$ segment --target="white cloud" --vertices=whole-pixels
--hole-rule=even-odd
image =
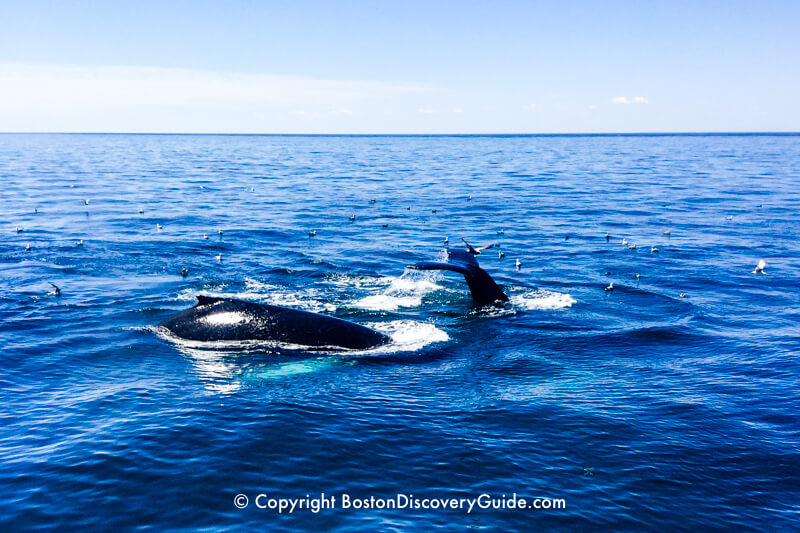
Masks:
[[[459,107],[456,107],[452,109],[453,114],[454,113],[459,114],[463,113],[463,109]]]
[[[220,132],[291,132],[293,118],[317,119],[323,129],[335,130],[348,121],[358,120],[366,109],[377,117],[387,102],[399,106],[418,105],[419,99],[439,90],[422,84],[360,80],[330,80],[291,76],[231,73],[170,68],[105,66],[95,67],[31,65],[0,63],[0,131]]]
[[[642,96],[635,96],[631,98],[628,98],[624,96],[617,97],[611,98],[611,102],[615,104],[645,104],[649,103],[648,99]]]
[[[529,112],[534,111],[536,110],[537,106],[537,105],[533,103],[530,103],[522,106],[523,111]]]

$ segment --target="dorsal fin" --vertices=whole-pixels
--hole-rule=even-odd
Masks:
[[[222,300],[224,298],[201,295],[197,295],[196,297],[198,301],[198,306],[210,305],[217,302]]]

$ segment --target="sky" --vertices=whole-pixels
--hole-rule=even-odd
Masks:
[[[800,1],[611,1],[379,1],[169,1],[73,1],[0,0],[0,132],[292,133],[337,134],[416,134],[800,131]]]

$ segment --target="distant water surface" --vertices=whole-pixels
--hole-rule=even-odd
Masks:
[[[530,530],[800,530],[800,135],[371,137],[0,134],[0,530],[179,529],[272,530]],[[325,354],[275,347],[178,342],[154,328],[159,322],[194,303],[196,294],[228,296],[327,313],[379,329],[394,338],[388,347],[366,352]],[[412,494],[421,498],[477,497],[480,493],[565,499],[566,509],[543,511],[332,510],[286,514],[254,508],[257,494],[295,498],[322,493],[363,498]],[[506,309],[477,310],[460,276],[404,271],[405,264],[441,257],[445,237],[456,247],[462,236],[475,245],[500,244],[478,258],[512,298]],[[237,493],[250,497],[246,510],[233,505]],[[768,262],[764,274],[750,274],[761,257]]]

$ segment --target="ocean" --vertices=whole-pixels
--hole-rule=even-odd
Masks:
[[[0,347],[0,530],[66,530],[418,530],[797,530],[800,520],[800,135],[308,136],[61,134],[4,134],[0,136]],[[185,342],[164,333],[157,323],[195,304],[197,295],[225,296],[325,313],[377,329],[391,336],[390,345],[366,351],[327,352],[280,345]],[[458,273],[410,271],[405,265],[442,258],[447,237],[452,248],[496,244],[477,258],[511,298],[503,307],[478,308]],[[332,508],[309,509],[324,493]],[[763,273],[752,273],[761,258],[767,263]],[[293,500],[304,508],[278,508]],[[526,498],[527,509],[509,502]]]

